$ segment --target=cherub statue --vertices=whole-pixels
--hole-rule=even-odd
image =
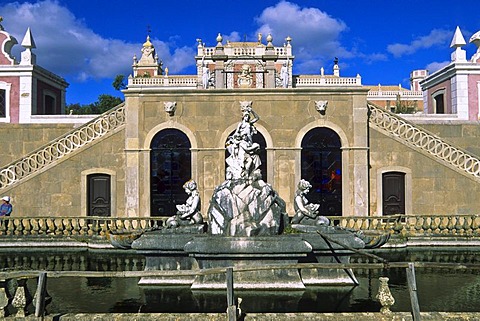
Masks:
[[[174,227],[197,224],[203,224],[203,217],[200,211],[201,207],[200,196],[197,187],[197,183],[193,180],[188,180],[183,186],[185,191],[189,196],[186,201],[186,203],[181,205],[177,205],[177,211],[176,215],[169,218],[166,223],[166,227]]]
[[[296,192],[295,191],[294,206],[295,214],[291,221],[292,224],[315,225],[329,225],[330,222],[329,219],[319,214],[319,209],[320,205],[318,204],[309,203],[309,202],[305,195],[307,194],[312,186],[307,180],[301,179],[298,184],[298,188]]]

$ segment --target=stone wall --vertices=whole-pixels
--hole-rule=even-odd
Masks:
[[[68,155],[61,159],[57,164],[38,173],[33,175],[24,182],[3,191],[4,194],[11,196],[14,209],[12,216],[86,216],[86,175],[94,173],[105,173],[111,175],[112,185],[112,216],[125,216],[124,209],[124,185],[125,173],[123,169],[124,159],[124,130],[111,135],[107,135],[97,143],[92,143],[79,151]],[[23,133],[18,133],[19,137],[25,137],[25,133],[37,137],[34,131],[30,128]],[[38,135],[44,134],[46,130],[38,128]],[[48,134],[46,139],[54,139]]]
[[[128,216],[142,216],[149,211],[149,166],[144,166],[150,162],[148,151],[152,139],[156,133],[165,128],[177,128],[187,135],[192,145],[192,176],[198,183],[205,214],[214,188],[225,180],[225,143],[227,138],[235,129],[241,118],[240,101],[252,101],[252,107],[261,118],[255,125],[267,142],[268,175],[264,179],[273,186],[287,203],[287,212],[293,213],[292,202],[297,183],[300,179],[300,161],[301,141],[304,135],[311,129],[322,126],[331,128],[338,133],[342,144],[343,154],[343,172],[344,182],[343,204],[345,212],[361,215],[367,215],[367,190],[365,185],[367,174],[367,123],[366,93],[364,89],[344,90],[321,90],[301,90],[280,92],[272,90],[201,91],[181,91],[173,92],[151,91],[148,95],[130,91],[126,93],[127,118],[126,145],[128,156],[126,167],[128,185],[126,198]],[[164,102],[177,102],[177,109],[173,117],[164,111]],[[320,114],[315,108],[316,100],[328,100],[328,106],[325,114]]]
[[[74,124],[0,124],[0,134],[2,145],[2,156],[0,159],[0,168],[8,164],[46,144],[52,140],[74,129]]]
[[[445,166],[417,151],[371,128],[370,131],[370,214],[381,213],[380,203],[381,193],[379,186],[381,178],[381,172],[385,170],[406,172],[406,198],[407,202],[406,207],[407,214],[472,214],[480,212],[480,199],[477,195],[480,191],[480,184],[472,178],[463,175],[456,171]],[[476,146],[471,144],[475,137],[471,135],[465,135],[466,132],[476,135],[480,134],[478,126],[437,126],[423,126],[458,146]]]

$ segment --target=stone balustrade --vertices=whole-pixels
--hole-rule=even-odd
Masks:
[[[300,88],[309,88],[327,86],[361,86],[361,76],[353,77],[328,77],[320,75],[299,75],[297,76],[293,76],[293,87]]]
[[[198,76],[159,76],[157,77],[130,77],[128,80],[128,89],[149,87],[162,88],[191,89],[198,87]],[[293,88],[315,88],[319,87],[348,86],[361,86],[361,76],[353,77],[327,77],[319,75],[293,75]]]
[[[164,226],[168,217],[115,218],[109,217],[5,217],[0,226],[0,236],[81,236],[105,239],[108,231],[143,231],[159,229]],[[374,216],[363,217],[359,216],[329,216],[332,225],[354,230],[371,231],[391,231],[402,234],[407,237],[412,236],[480,236],[480,214],[457,214],[452,216],[438,215],[408,215]]]
[[[197,76],[161,76],[157,77],[132,77],[128,78],[128,88],[132,89],[138,87],[165,87],[169,88],[173,87],[183,89],[193,88],[197,88],[198,81]]]
[[[367,99],[370,100],[383,100],[388,99],[393,100],[397,99],[397,95],[400,99],[405,100],[411,99],[420,100],[424,97],[422,91],[384,91],[370,90],[367,94]]]
[[[106,238],[107,231],[145,231],[155,229],[164,226],[167,218],[159,218],[155,217],[147,218],[121,218],[99,217],[24,217],[20,218],[12,217],[5,217],[0,226],[0,236],[80,236]]]
[[[226,44],[223,49],[225,55],[238,57],[245,56],[251,56],[260,57],[266,54],[267,47],[261,45],[259,46],[247,46],[245,47],[233,46]],[[216,47],[207,47],[199,46],[197,49],[197,55],[200,56],[211,57],[215,55]],[[275,55],[282,56],[292,56],[292,46],[288,47],[274,47]]]

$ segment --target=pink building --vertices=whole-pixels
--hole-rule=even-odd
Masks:
[[[466,42],[458,26],[457,27],[450,46],[454,51],[451,55],[451,61],[448,65],[426,77],[420,84],[423,90],[424,110],[424,114],[441,114],[450,115],[452,119],[476,121],[480,119],[480,102],[479,98],[480,90],[480,48],[480,32],[478,32],[471,37],[469,42],[474,44],[478,47],[476,52],[468,61],[466,51],[462,49]]]
[[[5,123],[28,123],[43,122],[40,120],[35,120],[35,117],[46,115],[61,115],[65,113],[65,93],[68,83],[62,78],[44,69],[36,64],[36,55],[31,51],[36,47],[30,29],[27,30],[21,45],[25,49],[21,54],[21,60],[18,62],[11,54],[11,50],[14,45],[18,43],[14,37],[4,30],[3,26],[0,23],[0,122]]]

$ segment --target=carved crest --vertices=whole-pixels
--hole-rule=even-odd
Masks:
[[[176,110],[176,102],[164,102],[164,108],[165,112],[166,112],[171,116],[173,116]]]
[[[240,106],[242,113],[246,112],[250,112],[252,109],[252,101],[240,101]]]
[[[315,107],[318,112],[323,113],[325,112],[327,108],[328,102],[327,100],[321,101],[315,101]]]

